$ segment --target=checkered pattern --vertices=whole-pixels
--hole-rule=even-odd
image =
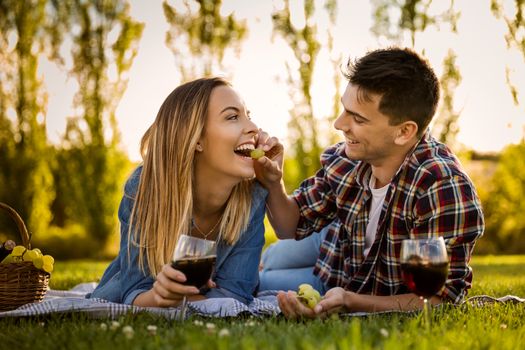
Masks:
[[[49,290],[43,302],[27,304],[14,310],[0,313],[0,317],[21,317],[62,313],[75,313],[82,312],[94,318],[108,318],[115,319],[127,313],[147,312],[159,315],[171,320],[179,320],[180,308],[166,308],[140,307],[124,304],[119,304],[96,298],[90,299],[85,298],[86,293],[94,291],[96,283],[87,283],[78,286],[74,289],[69,291]],[[258,296],[248,305],[244,304],[233,298],[212,298],[194,302],[189,302],[185,318],[195,315],[210,317],[233,317],[242,315],[267,316],[274,316],[281,313],[274,293],[266,293]]]
[[[344,143],[338,144],[326,150],[321,159],[322,167],[316,175],[304,181],[293,195],[300,208],[301,217],[295,238],[302,239],[330,224],[330,229],[320,249],[320,255],[314,271],[329,287],[339,286],[358,293],[381,295],[391,295],[407,293],[401,277],[400,258],[401,240],[409,238],[424,238],[432,236],[441,236],[445,239],[450,261],[449,275],[444,289],[440,292],[440,296],[456,303],[461,302],[471,285],[472,273],[469,263],[475,241],[482,235],[484,228],[483,215],[480,202],[471,181],[462,169],[459,162],[446,146],[438,142],[427,133],[405,160],[391,182],[384,202],[375,239],[367,257],[363,256],[366,227],[368,222],[371,193],[368,185],[372,170],[369,164],[347,158],[344,151]]]

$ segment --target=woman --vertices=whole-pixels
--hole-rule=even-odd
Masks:
[[[121,228],[121,242],[119,254],[106,270],[98,286],[90,297],[139,306],[174,307],[179,305],[185,294],[189,301],[217,297],[231,297],[249,304],[258,283],[258,264],[264,241],[265,190],[254,180],[254,161],[248,155],[257,146],[266,150],[278,142],[274,138],[268,139],[266,134],[259,133],[239,95],[221,78],[197,79],[177,87],[163,103],[154,122],[142,138],[141,145],[143,165],[138,167],[127,181],[119,212]],[[171,267],[170,261],[178,239],[183,234],[217,241],[217,261],[210,289],[202,296],[196,287],[182,284],[186,279],[183,273]]]

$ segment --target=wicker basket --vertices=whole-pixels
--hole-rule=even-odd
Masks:
[[[25,304],[42,301],[48,288],[50,274],[34,267],[33,262],[18,262],[14,263],[0,264],[0,311],[6,311],[15,309]],[[6,212],[16,222],[23,244],[26,248],[30,249],[30,238],[26,227],[22,219],[14,209],[0,201],[0,209]]]

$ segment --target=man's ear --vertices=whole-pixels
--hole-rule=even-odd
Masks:
[[[394,141],[397,145],[402,146],[406,144],[412,140],[417,136],[418,128],[418,124],[413,121],[407,121],[402,123],[398,126],[397,133],[396,137]]]

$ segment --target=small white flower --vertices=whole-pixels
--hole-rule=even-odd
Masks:
[[[506,329],[507,327],[507,325],[503,323],[501,324],[500,325],[500,329]]]
[[[45,323],[44,322],[40,322],[39,325],[39,326],[44,327],[45,325]]]
[[[113,331],[119,328],[120,327],[120,323],[116,321],[112,321],[110,327],[111,330]]]
[[[157,331],[157,326],[153,325],[149,325],[146,327],[149,334],[152,335],[156,335]]]
[[[106,331],[108,328],[107,324],[106,323],[102,323],[100,324],[100,328],[102,331]]]
[[[122,331],[126,338],[129,339],[133,338],[134,334],[134,331],[132,327],[130,326],[124,326],[122,329]]]
[[[386,338],[387,337],[389,336],[389,333],[387,329],[383,328],[382,327],[379,331],[379,332],[382,336]]]
[[[246,323],[246,326],[254,326],[257,324],[253,321],[250,321]]]
[[[215,324],[211,323],[206,323],[206,328],[210,330],[215,329],[216,325],[215,327]]]
[[[204,323],[202,322],[204,321],[196,320],[194,321],[194,325],[199,326],[203,326]]]
[[[229,336],[230,334],[229,330],[225,328],[221,329],[218,333],[218,336],[221,337]]]

